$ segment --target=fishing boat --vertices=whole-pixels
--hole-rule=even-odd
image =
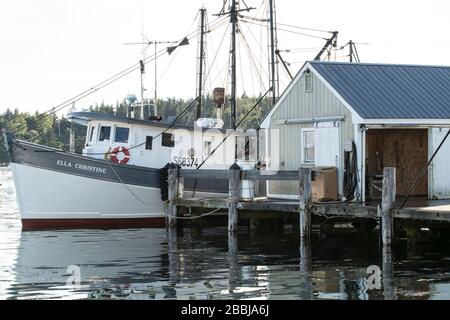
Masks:
[[[170,164],[189,169],[226,169],[237,161],[248,161],[244,154],[239,160],[236,144],[238,138],[236,111],[236,26],[238,14],[246,10],[235,0],[231,0],[219,15],[225,18],[231,17],[232,29],[231,52],[231,87],[229,100],[231,108],[231,124],[228,133],[224,128],[222,117],[225,99],[224,88],[217,88],[214,92],[214,100],[217,106],[217,118],[201,118],[201,106],[197,106],[197,120],[193,127],[180,126],[177,122],[178,117],[170,123],[162,122],[157,114],[147,117],[144,112],[143,86],[141,103],[131,104],[127,116],[90,112],[71,112],[66,116],[71,122],[86,126],[86,139],[82,155],[16,139],[10,134],[4,133],[15,183],[23,229],[69,228],[97,228],[151,226],[162,227],[165,223],[164,202],[167,198],[167,173],[164,169]],[[185,181],[185,196],[206,197],[220,196],[228,192],[228,181],[195,181]],[[202,59],[204,24],[201,22],[200,59]],[[199,98],[202,94],[203,72],[200,68],[199,75]],[[200,102],[198,97],[188,105],[185,110]],[[142,80],[145,60],[140,62]],[[178,46],[167,47],[169,55]],[[186,37],[178,45],[186,44]]]

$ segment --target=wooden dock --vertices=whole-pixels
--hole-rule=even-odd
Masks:
[[[311,172],[314,168],[301,168],[297,171],[280,171],[276,172],[253,170],[241,170],[237,165],[233,165],[229,170],[186,170],[175,167],[169,169],[169,188],[168,217],[170,226],[176,224],[178,208],[199,208],[228,210],[230,232],[236,232],[238,215],[244,212],[248,215],[256,214],[260,215],[277,213],[281,216],[285,214],[296,214],[307,219],[305,223],[309,224],[309,215],[328,217],[375,219],[380,220],[381,226],[392,230],[392,219],[399,219],[444,222],[450,222],[450,205],[419,207],[414,207],[399,209],[395,208],[395,168],[385,168],[384,173],[382,192],[382,200],[380,205],[366,204],[355,202],[338,202],[312,203],[311,198]],[[299,201],[264,198],[256,198],[252,200],[247,200],[240,198],[240,190],[243,177],[247,180],[255,181],[262,180],[272,180],[299,181]],[[229,180],[229,196],[222,198],[183,198],[184,182],[185,178]],[[394,235],[386,234],[386,238]],[[195,216],[195,211],[191,214]]]
[[[276,172],[253,170],[243,170],[235,164],[228,170],[187,170],[181,169],[174,165],[169,168],[168,180],[167,222],[169,233],[169,238],[176,237],[175,227],[178,219],[190,219],[201,218],[206,215],[218,215],[227,216],[228,222],[228,249],[231,260],[237,260],[238,236],[238,218],[262,218],[266,216],[283,218],[288,217],[298,217],[299,235],[300,272],[307,299],[313,299],[311,272],[312,268],[311,237],[313,218],[351,221],[356,219],[369,221],[371,225],[378,223],[382,241],[381,260],[382,280],[384,296],[388,299],[395,299],[395,291],[392,284],[394,268],[393,259],[394,221],[397,219],[410,222],[425,223],[450,223],[450,205],[407,208],[399,209],[395,207],[396,199],[396,169],[392,167],[384,168],[381,204],[367,204],[355,202],[342,202],[314,203],[311,199],[312,175],[313,167],[303,167],[296,171],[282,171]],[[262,181],[273,180],[298,181],[299,185],[298,200],[285,201],[276,199],[260,198],[249,200],[241,199],[240,194],[243,180]],[[227,179],[229,183],[229,193],[227,197],[202,199],[184,197],[184,178],[194,179]],[[211,211],[207,214],[202,213],[206,210]],[[196,209],[203,209],[197,213]]]

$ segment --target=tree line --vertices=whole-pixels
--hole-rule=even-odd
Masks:
[[[0,114],[0,128],[5,129],[19,139],[64,150],[69,150],[70,146],[70,131],[73,130],[75,134],[75,149],[77,153],[81,153],[85,143],[86,127],[69,122],[65,116],[45,115],[38,113],[20,112],[17,108],[13,110],[8,108],[4,113]],[[188,100],[172,98],[158,100],[158,114],[162,116],[162,121],[166,123],[172,123],[175,118],[194,100]],[[261,122],[270,110],[271,106],[268,99],[263,99],[257,108],[249,114],[240,127],[244,129],[257,128]],[[117,102],[116,105],[100,104],[91,105],[88,111],[114,114],[120,116],[127,116],[128,109],[130,106],[125,98],[121,103]],[[256,103],[260,97],[249,97],[245,94],[237,99],[238,111],[238,121],[243,118]],[[202,99],[202,117],[209,118],[216,118],[216,108],[211,96],[207,96]],[[177,125],[188,126],[193,126],[196,116],[196,103],[194,103],[184,116],[177,120]],[[8,157],[4,146],[3,135],[0,135],[0,164],[8,162]],[[225,128],[228,128],[230,123],[230,108],[226,107],[223,114],[223,119],[225,124]],[[154,110],[150,110],[151,115]]]

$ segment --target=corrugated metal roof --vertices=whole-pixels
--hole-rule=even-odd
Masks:
[[[310,61],[313,67],[363,119],[450,119],[450,67],[442,66],[407,65],[329,62]]]

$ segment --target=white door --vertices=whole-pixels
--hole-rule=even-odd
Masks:
[[[338,192],[342,195],[343,189],[343,165],[341,159],[341,154],[342,150],[341,145],[340,128],[339,123],[319,123],[318,127],[314,129],[315,145],[314,149],[315,155],[315,167],[336,167],[338,175]]]
[[[314,129],[315,134],[314,138],[315,166],[320,167],[334,167],[339,168],[340,160],[340,143],[339,126],[333,127],[319,127]]]
[[[450,138],[449,136],[435,157],[429,169],[429,199],[450,199]],[[449,130],[448,128],[434,128],[430,130],[429,158],[431,157],[442,141]]]

